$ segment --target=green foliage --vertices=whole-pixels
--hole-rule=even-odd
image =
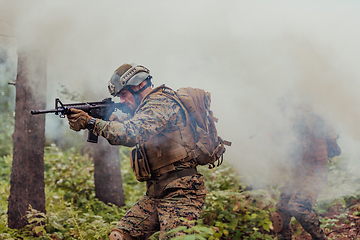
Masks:
[[[120,207],[105,204],[95,198],[93,174],[94,170],[92,160],[85,155],[81,155],[79,150],[73,147],[63,152],[53,144],[45,149],[46,214],[38,212],[30,206],[27,216],[31,224],[20,230],[7,229],[7,200],[10,191],[11,155],[0,157],[0,190],[4,194],[0,194],[0,239],[107,239],[110,231],[127,211],[145,192],[145,184],[137,181],[130,167],[129,154],[129,148],[120,147],[121,168],[123,180],[123,185],[126,201],[126,206]],[[173,238],[177,240],[206,239],[211,240],[250,239],[274,239],[270,217],[270,213],[275,211],[276,196],[280,193],[277,189],[243,191],[245,185],[238,180],[239,173],[227,163],[213,170],[201,166],[199,171],[205,176],[207,188],[211,191],[207,196],[203,212],[200,219],[196,221],[192,228],[180,227],[172,230],[171,233],[183,233]],[[349,220],[349,215],[356,216],[360,215],[360,203],[356,194],[329,201],[320,200],[316,206],[323,228],[327,233],[335,229],[341,224],[355,224],[355,220]],[[296,238],[303,235],[303,231],[299,223],[294,218],[292,222]],[[154,240],[159,239],[159,231],[150,238]],[[328,212],[337,213],[330,216]]]
[[[339,220],[338,219],[324,218],[320,217],[319,219],[322,225],[323,230],[324,229],[329,228],[327,229],[331,230],[338,225],[336,224]]]
[[[215,167],[217,168],[210,169],[206,166],[200,166],[198,167],[199,171],[202,175],[204,175],[206,182],[206,186],[209,190],[210,191],[215,191],[222,190],[220,191],[229,190],[237,192],[238,191],[241,184],[238,178],[239,174],[236,170],[236,169],[226,163],[225,163],[220,166],[221,167]]]
[[[92,161],[86,156],[82,156],[73,149],[62,152],[54,145],[45,149],[45,172],[46,194],[46,214],[40,213],[33,209],[29,208],[28,217],[30,224],[23,229],[19,230],[7,229],[7,198],[9,195],[9,185],[11,161],[11,157],[0,158],[0,165],[5,167],[0,169],[0,188],[5,194],[0,195],[0,209],[1,213],[0,224],[0,239],[9,239],[22,238],[31,239],[35,238],[46,239],[108,239],[108,235],[117,222],[126,212],[128,208],[105,204],[95,198],[94,190],[93,171]],[[132,195],[128,191],[127,196]],[[127,158],[122,161],[128,161]]]
[[[212,191],[207,197],[207,199],[203,213],[203,220],[206,225],[213,226],[216,231],[210,239],[273,239],[269,236],[271,223],[269,212],[275,205],[274,200],[272,200],[269,192],[258,190],[256,191],[238,193],[240,192],[228,191]]]
[[[205,240],[211,237],[215,232],[214,228],[211,228],[207,226],[203,226],[201,219],[200,221],[197,221],[197,225],[191,228],[187,228],[186,226],[181,226],[168,232],[168,234],[173,234],[181,232],[182,233],[186,233],[183,235],[177,236],[172,239],[177,240]],[[184,221],[188,221],[189,220],[183,219]],[[195,221],[192,221],[193,223],[194,225]]]
[[[13,231],[7,229],[7,199],[10,193],[10,180],[9,182],[11,171],[11,164],[12,160],[11,156],[2,156],[4,157],[0,157],[0,193],[1,191],[0,198],[0,239],[6,238],[10,238],[10,234],[4,231],[8,231],[12,232]]]
[[[16,87],[7,84],[6,80],[2,79],[0,83],[0,123],[1,121],[0,130],[0,156],[8,155],[8,154],[12,153],[12,135],[14,128],[14,114],[15,102],[14,104],[15,96],[14,92]]]
[[[90,160],[86,154],[84,157],[75,153],[73,148],[65,152],[60,152],[58,148],[54,145],[45,149],[46,153],[46,160],[44,164],[45,172],[45,184],[47,186],[47,191],[61,194],[64,200],[76,205],[81,206],[94,196],[94,189],[93,168]]]
[[[13,77],[14,71],[11,67],[15,64],[9,59],[8,53],[9,49],[5,48],[4,46],[0,46],[0,123],[1,121],[0,130],[0,156],[8,155],[8,154],[12,153],[12,137],[14,122],[15,96],[15,86],[7,84],[14,82]]]
[[[130,167],[129,154],[129,148],[120,147],[121,164],[126,202],[126,207],[119,207],[105,204],[95,198],[92,160],[82,155],[74,147],[63,152],[53,144],[45,149],[45,164],[46,204],[47,214],[38,212],[30,207],[27,216],[31,223],[22,230],[14,230],[7,228],[7,198],[9,194],[10,184],[11,155],[0,158],[0,189],[5,193],[0,196],[0,209],[1,213],[0,224],[0,239],[15,239],[19,238],[34,239],[107,239],[110,231],[126,212],[145,192],[145,185],[137,181]],[[201,168],[200,170],[205,176],[210,193],[207,198],[203,214],[194,227],[187,229],[183,227],[172,230],[184,232],[185,234],[174,239],[237,239],[270,239],[270,227],[268,206],[273,204],[269,195],[265,191],[249,192],[240,192],[238,174],[230,165],[224,164],[223,166],[213,169]],[[153,235],[151,239],[158,239],[158,233]]]
[[[200,222],[200,226],[208,226],[214,233],[206,239],[272,239],[270,232],[271,223],[270,218],[269,211],[275,211],[275,200],[271,197],[273,193],[269,191],[262,190],[241,192],[241,189],[245,189],[244,184],[239,181],[239,175],[238,171],[228,164],[226,163],[217,168],[209,169],[203,167],[199,170],[205,177],[207,187],[210,191],[207,198]]]
[[[0,156],[2,156],[7,155],[11,153],[13,148],[12,135],[14,127],[14,117],[13,112],[3,112],[5,113],[0,113],[0,120],[1,124],[0,131]],[[0,97],[0,103],[2,102],[1,95]]]

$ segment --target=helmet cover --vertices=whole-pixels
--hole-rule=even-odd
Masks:
[[[119,68],[115,70],[108,84],[108,88],[109,92],[112,96],[116,96],[125,86],[134,86],[138,85],[148,77],[150,73],[150,70],[145,67],[141,65],[135,64],[124,64],[119,67]]]

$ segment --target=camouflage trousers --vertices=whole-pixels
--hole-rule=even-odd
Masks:
[[[305,230],[312,236],[312,239],[326,239],[324,232],[320,227],[320,223],[318,217],[313,208],[320,192],[326,184],[326,179],[327,175],[326,168],[320,168],[295,174],[285,185],[281,190],[279,201],[277,204],[277,211],[283,215],[285,219],[283,219],[284,227],[277,235],[278,239],[291,240],[292,232],[290,224],[291,218],[293,215]]]
[[[147,196],[143,196],[126,214],[117,224],[115,228],[120,229],[135,239],[147,239],[155,232],[160,231],[160,240],[167,240],[179,235],[184,235],[180,232],[176,233],[167,233],[171,230],[181,226],[193,227],[195,221],[191,221],[199,218],[203,208],[207,191],[204,181],[203,176],[199,175],[194,176],[189,176],[174,180],[165,189],[165,196],[160,199],[150,198]]]

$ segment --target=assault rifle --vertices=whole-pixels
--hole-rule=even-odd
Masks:
[[[108,120],[113,112],[120,110],[125,113],[129,112],[126,105],[120,103],[116,103],[111,100],[111,98],[105,98],[104,100],[97,102],[74,103],[68,104],[63,104],[58,97],[55,100],[55,109],[47,110],[37,110],[31,111],[31,114],[34,115],[50,113],[54,113],[61,118],[65,118],[65,115],[71,114],[71,108],[82,110],[87,113],[91,116],[95,118],[99,118],[103,120]],[[87,142],[97,143],[98,137],[91,131],[89,131]]]

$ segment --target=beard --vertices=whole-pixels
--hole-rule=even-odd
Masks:
[[[133,116],[135,111],[136,110],[130,107],[125,104],[121,104],[121,108],[120,109],[123,113],[132,115]]]

